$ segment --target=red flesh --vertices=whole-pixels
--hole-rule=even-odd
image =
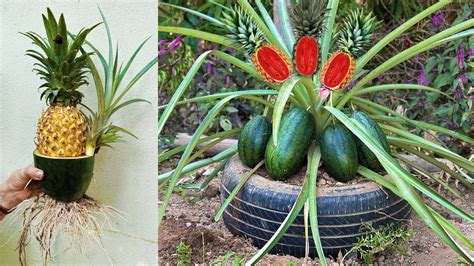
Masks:
[[[350,63],[351,61],[349,54],[341,53],[336,55],[328,67],[324,77],[324,85],[329,88],[333,88],[336,87],[344,81],[347,75],[351,65]]]
[[[258,62],[262,68],[270,77],[276,81],[283,81],[287,79],[290,75],[290,70],[285,62],[276,51],[269,47],[261,47],[257,52],[257,58]]]
[[[311,37],[306,36],[301,38],[298,42],[296,46],[295,53],[295,60],[296,68],[299,73],[303,75],[313,75],[318,65],[319,48],[316,39]]]

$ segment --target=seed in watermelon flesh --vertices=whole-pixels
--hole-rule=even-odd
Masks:
[[[318,65],[319,55],[319,49],[318,44],[316,38],[311,37],[307,36],[304,36],[297,42],[294,53],[295,62],[295,66],[298,72],[302,75],[308,76],[313,75],[316,70]]]
[[[292,67],[290,61],[286,55],[285,55],[275,47],[267,44],[263,46],[256,51],[253,56],[253,62],[256,69],[266,81],[275,84],[281,83],[288,79],[291,73]]]
[[[326,87],[332,90],[338,90],[343,88],[348,85],[354,74],[355,65],[355,61],[349,54],[342,52],[338,52],[333,54],[323,68],[321,75],[321,83]]]

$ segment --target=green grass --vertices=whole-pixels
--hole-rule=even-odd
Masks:
[[[228,265],[237,266],[244,265],[244,257],[241,257],[234,254],[233,252],[229,251],[221,258],[215,260],[211,262],[211,265],[215,265],[220,266]]]
[[[191,263],[192,254],[192,250],[191,246],[188,245],[183,242],[180,242],[177,247],[176,249],[176,253],[178,257],[178,260],[177,265],[180,266],[190,265]]]
[[[373,263],[376,257],[381,254],[387,252],[398,252],[404,255],[408,254],[404,243],[414,234],[406,225],[397,226],[393,224],[389,224],[388,226],[382,227],[375,229],[370,225],[365,225],[361,230],[373,232],[365,236],[359,237],[357,242],[351,250],[356,250],[364,264],[369,264]]]

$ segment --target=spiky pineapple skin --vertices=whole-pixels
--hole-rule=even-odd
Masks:
[[[362,9],[357,9],[352,11],[343,19],[338,38],[337,43],[338,48],[350,54],[355,58],[357,58],[364,54],[370,46],[370,42],[373,36],[373,31],[379,26],[379,22],[377,22],[375,17],[372,12],[367,13]]]
[[[270,44],[265,44],[255,51],[255,52],[252,57],[252,61],[254,66],[264,80],[272,84],[278,84],[284,82],[291,74],[293,67],[289,58],[281,51],[275,46]],[[269,48],[276,52],[288,69],[288,71],[290,74],[286,79],[281,80],[277,80],[273,78],[270,74],[268,74],[258,61],[258,50],[264,48]]]
[[[321,34],[324,29],[324,24],[326,17],[327,19],[326,13],[329,9],[326,9],[326,1],[306,0],[301,0],[301,2],[295,5],[292,10],[290,14],[290,18],[293,25],[294,30],[295,34],[297,40],[304,36],[310,36],[308,37],[318,38]]]
[[[341,90],[347,86],[350,82],[355,73],[356,63],[355,64],[355,59],[349,54],[342,51],[336,51],[338,52],[333,53],[329,59],[327,61],[323,67],[321,71],[320,78],[321,84],[322,84],[326,87],[332,90]],[[327,73],[328,69],[332,62],[339,54],[346,54],[349,56],[350,60],[350,65],[348,70],[343,80],[336,86],[327,86],[324,81]]]
[[[53,157],[76,157],[85,155],[86,141],[88,130],[88,125],[87,120],[83,113],[73,106],[69,106],[56,104],[50,106],[40,117],[37,128],[37,150],[43,155]]]

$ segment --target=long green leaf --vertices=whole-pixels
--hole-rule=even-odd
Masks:
[[[281,48],[291,57],[291,53],[277,29],[272,19],[265,8],[261,1],[262,0],[255,0],[255,2],[264,20],[270,31],[276,39],[280,45],[278,46]]]
[[[428,123],[409,119],[386,107],[368,100],[357,97],[353,97],[351,101],[355,103],[358,106],[364,106],[373,107],[373,109],[377,109],[390,114],[407,122],[424,130],[431,130],[453,137],[469,143],[474,145],[474,139],[471,138],[463,134],[447,129]]]
[[[175,5],[162,2],[159,3],[159,4],[167,6],[178,9],[196,16],[208,21],[218,26],[222,26],[225,24],[222,22],[212,17],[192,9],[187,8],[180,6]]]
[[[180,27],[160,26],[158,28],[159,33],[160,32],[167,32],[171,33],[180,34],[196,38],[198,38],[214,43],[219,44],[236,49],[238,49],[238,47],[234,47],[231,41],[227,38],[221,35],[214,34],[198,30]]]
[[[198,145],[205,142],[220,138],[224,138],[223,139],[232,137],[238,135],[242,130],[242,128],[236,128],[226,131],[224,131],[199,139],[198,144],[197,142]],[[165,152],[159,155],[158,160],[158,162],[161,162],[176,154],[177,154],[185,150],[187,144],[186,144]]]
[[[228,158],[221,161],[218,166],[216,166],[212,172],[208,175],[204,181],[198,184],[192,184],[184,185],[183,188],[186,189],[197,189],[202,190],[208,186],[208,185],[212,180],[225,166],[230,159],[231,158]]]
[[[452,170],[445,164],[428,155],[421,151],[416,150],[412,146],[398,143],[392,140],[388,139],[388,143],[391,145],[398,147],[426,161],[439,168],[458,180],[471,190],[474,190],[474,185],[465,179],[463,176]]]
[[[431,87],[421,85],[413,84],[383,84],[385,85],[380,85],[364,88],[358,91],[355,95],[359,95],[364,94],[381,91],[390,90],[397,90],[401,89],[412,90],[422,90],[434,92],[441,94],[453,100],[454,100],[454,98],[447,94],[437,89],[435,89]]]
[[[393,192],[400,197],[403,197],[399,190],[396,187],[394,183],[390,180],[369,169],[359,165],[358,171],[357,171],[360,175],[376,182],[387,188]],[[465,245],[471,250],[474,250],[474,244],[467,237],[448,221],[434,210],[428,206],[428,208],[437,221],[447,230],[451,233]]]
[[[277,11],[279,18],[280,26],[284,40],[286,41],[287,49],[291,51],[293,48],[295,41],[295,36],[293,30],[293,28],[290,22],[290,18],[288,12],[288,8],[286,2],[286,0],[276,0],[275,2],[274,0],[277,10]]]
[[[159,118],[158,127],[158,135],[160,135],[161,131],[174,108],[175,108],[176,104],[192,81],[194,77],[206,59],[211,53],[234,65],[238,66],[238,67],[252,75],[256,75],[260,77],[254,68],[240,60],[223,52],[211,50],[212,51],[207,51],[201,54],[196,60],[178,87],[170,100],[167,105],[164,111],[160,114]]]
[[[245,98],[245,96],[258,95],[260,96],[265,95],[277,95],[278,93],[277,91],[273,90],[246,90],[244,91],[233,91],[221,93],[217,93],[215,94],[197,97],[192,98],[180,101],[175,104],[177,105],[175,106],[189,103],[196,102],[208,101],[226,97],[227,96],[233,95],[237,95],[242,98]],[[161,109],[166,108],[167,105],[163,105],[158,107],[158,109]]]
[[[323,34],[321,48],[321,65],[324,65],[327,61],[331,43],[334,25],[337,13],[339,2],[339,0],[329,0],[328,2],[328,6],[329,12],[324,33]]]
[[[455,196],[460,199],[463,199],[461,195],[455,190],[451,188],[448,184],[436,176],[423,169],[423,167],[398,154],[394,154],[395,157],[402,161],[406,164],[413,168],[413,169],[426,177],[430,178],[434,180],[443,187],[450,192]]]
[[[421,21],[421,20],[439,10],[448,4],[452,2],[452,0],[441,0],[435,4],[424,10],[395,29],[389,33],[382,39],[378,42],[365,54],[357,61],[356,68],[356,72],[358,72],[376,55],[389,43],[414,25]]]
[[[305,203],[308,198],[309,192],[309,181],[306,177],[300,192],[292,208],[288,214],[285,219],[278,228],[273,235],[267,242],[250,260],[245,263],[245,266],[254,265],[266,254],[275,246],[287,230],[292,224],[301,211]]]
[[[197,145],[197,143],[201,136],[208,127],[211,122],[230,100],[234,99],[237,96],[229,96],[219,101],[213,108],[212,108],[196,130],[191,139],[172,175],[170,179],[169,186],[163,199],[163,202],[158,215],[158,227],[163,219],[164,214],[172,195],[175,186],[189,157],[194,149]]]
[[[272,118],[272,136],[274,145],[276,146],[278,141],[278,134],[281,120],[285,106],[289,98],[292,91],[296,84],[300,80],[297,78],[292,78],[284,82],[280,90],[275,103]]]
[[[418,185],[417,183],[413,184],[414,177],[397,163],[380,145],[377,141],[372,138],[365,130],[358,121],[351,119],[339,110],[335,108],[326,106],[326,109],[330,112],[350,130],[374,153],[385,169],[393,178],[398,189],[401,193],[404,199],[408,201],[413,208],[420,216],[423,220],[447,245],[464,258],[470,262],[469,254],[461,247],[457,245],[433,216],[427,207],[413,189],[412,185]],[[464,218],[468,219],[472,222],[474,219],[460,210],[445,199],[441,197],[445,202],[438,202],[445,206],[449,206],[450,210],[454,211]],[[429,196],[432,196],[430,189],[423,184],[422,188],[416,187]]]
[[[308,197],[309,205],[310,221],[312,236],[317,252],[321,265],[325,266],[327,264],[319,234],[317,215],[317,184],[316,184],[318,169],[321,157],[320,147],[315,145],[314,141],[310,148],[308,153],[309,175],[309,199]]]
[[[189,164],[184,167],[182,171],[182,174],[186,174],[190,172],[194,171],[198,169],[220,161],[229,158],[235,154],[237,153],[237,146],[234,146],[229,148],[210,158],[208,158],[198,161]],[[176,170],[173,170],[162,174],[158,176],[158,182],[160,186],[160,187],[166,183]]]
[[[222,215],[227,207],[240,190],[251,176],[264,164],[264,160],[262,160],[252,169],[246,173],[234,188],[222,205],[216,214],[214,219],[216,222],[219,221],[222,216]]]
[[[352,88],[338,103],[337,107],[342,108],[349,100],[356,93],[366,84],[370,81],[399,64],[425,51],[433,48],[443,44],[442,40],[450,36],[466,29],[474,26],[474,18],[469,20],[461,23],[451,27],[426,39],[394,56],[383,63],[376,68],[367,75]]]

